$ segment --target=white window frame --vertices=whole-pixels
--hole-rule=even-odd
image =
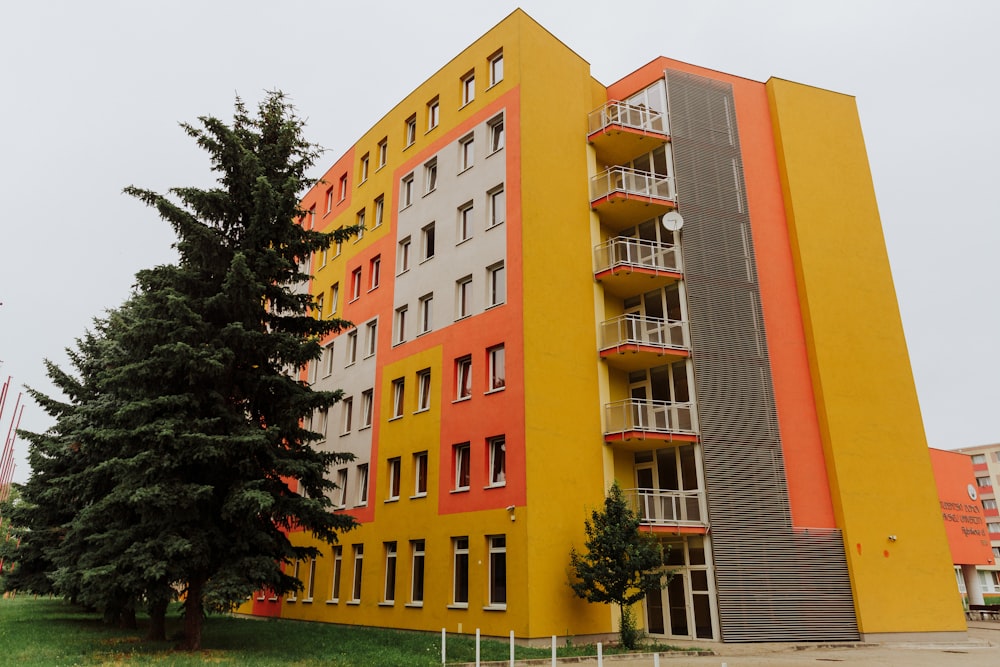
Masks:
[[[488,307],[494,307],[505,304],[507,295],[506,286],[506,275],[504,262],[500,262],[487,268]]]
[[[383,223],[384,217],[384,195],[380,195],[374,199],[374,224],[373,228],[377,228]]]
[[[339,180],[339,202],[342,202],[346,200],[348,188],[348,178],[347,174],[343,174]]]
[[[469,538],[465,536],[452,538],[453,553],[452,572],[452,601],[451,606],[464,608],[468,608],[469,594],[469,569],[470,561]],[[460,591],[465,594],[460,596]]]
[[[472,315],[473,309],[473,281],[471,275],[458,280],[456,286],[456,320],[460,320]]]
[[[350,366],[357,362],[357,344],[358,334],[356,329],[348,333],[347,336],[348,341],[346,346],[348,346],[345,366]]]
[[[342,400],[342,435],[350,434],[353,424],[353,397],[347,397]]]
[[[503,81],[503,51],[501,49],[489,58],[490,87],[494,86]]]
[[[394,604],[395,599],[395,595],[397,563],[397,541],[384,542],[385,557],[385,573],[382,603],[388,605]]]
[[[487,580],[488,596],[488,606],[491,608],[499,608],[506,609],[507,567],[506,558],[507,552],[505,535],[493,535],[487,537],[488,545],[488,576]],[[494,580],[497,575],[495,571],[496,560],[502,557],[503,565],[503,573],[502,600],[495,599],[494,596],[496,586]]]
[[[428,451],[417,452],[413,455],[414,469],[414,493],[412,497],[423,497],[427,495],[428,477]]]
[[[324,377],[328,377],[332,375],[334,371],[335,365],[334,361],[335,341],[330,341],[324,348],[323,355]]]
[[[333,209],[334,203],[334,190],[333,185],[326,190],[326,213],[330,213]]]
[[[304,603],[312,603],[313,601],[315,589],[315,580],[316,560],[314,557],[309,559],[308,578],[305,587],[305,596],[302,601]]]
[[[362,208],[357,212],[355,225],[359,228],[354,241],[356,242],[362,239],[364,235],[366,224],[366,209]]]
[[[433,258],[436,253],[436,236],[435,223],[432,222],[422,228],[421,233],[422,240],[421,255],[421,262],[427,261]]]
[[[392,380],[392,419],[400,418],[404,415],[405,393],[405,378],[402,377]]]
[[[400,210],[403,210],[413,204],[413,188],[414,176],[412,172],[411,173],[403,177],[400,182]]]
[[[487,445],[489,453],[489,487],[499,487],[506,486],[506,441],[505,436],[495,436],[487,439]]]
[[[424,176],[425,194],[429,194],[436,190],[437,186],[438,167],[436,157],[424,164]]]
[[[471,356],[464,356],[456,360],[455,365],[456,395],[456,401],[469,400],[472,395],[472,360]]]
[[[398,500],[400,496],[401,466],[401,461],[400,457],[394,457],[387,460],[387,498],[386,502]]]
[[[489,367],[489,392],[504,390],[506,385],[505,374],[505,346],[502,344],[489,348],[487,352]]]
[[[339,282],[336,282],[331,285],[330,297],[331,305],[331,315],[337,312],[339,305]]]
[[[416,115],[414,114],[409,117],[406,121],[405,128],[405,144],[404,149],[414,145],[416,138]]]
[[[475,162],[475,144],[474,135],[471,134],[459,140],[459,173],[463,172],[474,166]]]
[[[369,172],[369,154],[367,153],[361,157],[360,164],[360,182],[363,183],[367,181]]]
[[[398,276],[408,271],[410,267],[411,237],[407,236],[399,242],[397,253],[397,263],[399,267]]]
[[[347,494],[348,472],[348,468],[342,468],[337,471],[337,480],[336,480],[338,496],[338,501],[335,505],[339,508],[346,507],[347,501]]]
[[[429,132],[438,126],[440,121],[440,102],[438,97],[434,97],[427,105],[427,131]]]
[[[458,207],[458,234],[459,244],[472,238],[474,229],[474,201],[469,201]]]
[[[362,267],[357,267],[352,272],[352,283],[351,287],[352,291],[352,302],[360,298],[361,293],[362,275]]]
[[[350,602],[357,604],[361,602],[362,582],[363,564],[364,544],[355,544],[353,547],[353,562],[352,596]]]
[[[378,142],[378,156],[379,160],[378,167],[379,169],[385,166],[387,162],[387,138],[383,138],[382,140]]]
[[[404,305],[396,309],[395,314],[395,340],[394,344],[400,344],[406,341],[406,337],[408,305]]]
[[[367,428],[372,426],[373,416],[373,410],[374,406],[373,401],[373,389],[369,389],[362,392],[362,413],[361,428]]]
[[[471,483],[471,444],[468,442],[453,445],[454,457],[454,480],[453,491],[469,491]]]
[[[331,580],[330,596],[327,603],[339,603],[340,587],[342,572],[343,549],[342,545],[337,545],[332,547],[332,557]]]
[[[492,228],[504,223],[506,219],[506,199],[504,186],[502,184],[490,190],[487,194],[489,215],[488,228]]]
[[[430,409],[431,391],[431,370],[428,368],[417,372],[418,401],[417,406],[417,412],[422,412]]]
[[[368,502],[369,470],[368,464],[362,464],[357,466],[358,476],[358,491],[357,506],[366,506]]]
[[[422,606],[424,601],[425,566],[426,564],[425,553],[426,544],[424,539],[410,540],[411,554],[411,579],[409,604],[413,606]]]
[[[433,330],[433,293],[422,296],[419,300],[419,313],[418,311],[419,320],[420,334],[424,334]]]
[[[504,148],[505,144],[505,135],[504,116],[502,113],[487,122],[487,134],[488,144],[487,155],[491,155],[498,152]]]
[[[368,358],[376,354],[377,348],[377,320],[372,320],[366,324],[366,328],[365,351],[364,358]]]
[[[370,274],[370,285],[369,292],[379,287],[380,281],[380,266],[381,262],[380,255],[377,255],[371,259],[369,264]]]
[[[461,93],[462,105],[463,107],[475,100],[475,74],[474,70],[469,72],[461,78]]]

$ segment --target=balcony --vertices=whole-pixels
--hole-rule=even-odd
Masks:
[[[606,292],[622,298],[655,289],[682,277],[680,246],[627,237],[616,237],[594,247],[595,279],[603,284]]]
[[[636,314],[626,314],[601,323],[600,338],[600,354],[610,365],[629,371],[645,368],[664,363],[664,357],[684,358],[690,355],[690,337],[687,322],[640,316]]]
[[[618,231],[665,213],[674,208],[676,196],[673,177],[660,175],[619,166],[614,166],[591,178],[590,189],[591,207],[601,215],[602,223],[612,229]]]
[[[639,399],[627,399],[610,403],[605,406],[605,442],[622,444],[628,447],[630,442],[637,448],[646,440],[685,441],[697,441],[697,421],[695,405],[689,402],[684,403]]]
[[[680,529],[687,528],[678,532],[705,533],[707,526],[704,492],[700,490],[628,489],[624,489],[623,492],[632,509],[639,517],[642,525],[668,527]]]
[[[669,127],[666,115],[646,107],[634,106],[618,101],[609,101],[607,104],[589,114],[588,140],[595,148],[599,162],[606,164],[620,164],[628,161],[638,154],[649,151],[668,140],[669,136]]]

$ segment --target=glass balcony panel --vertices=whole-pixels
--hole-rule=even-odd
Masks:
[[[679,247],[674,245],[629,237],[614,237],[594,248],[595,271],[601,271],[621,266],[675,273],[681,273],[681,265]]]
[[[633,511],[637,514],[644,525],[693,526],[705,526],[700,510],[704,495],[702,490],[679,490],[641,488],[637,489],[624,489],[623,492]]]
[[[618,166],[606,170],[591,179],[591,202],[615,193],[668,200],[674,200],[673,177],[665,176]]]
[[[628,399],[607,404],[605,410],[606,433],[622,433],[630,431],[639,431],[696,435],[696,422],[693,404],[637,399]]]
[[[601,323],[601,350],[626,345],[639,345],[652,347],[689,349],[687,323],[683,321],[646,317],[636,314],[626,314]]]

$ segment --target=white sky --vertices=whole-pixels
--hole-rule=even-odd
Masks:
[[[334,1],[174,0],[167,2],[42,0],[6,3],[0,11],[0,280],[0,376],[50,392],[41,359],[49,358],[66,367],[64,351],[107,308],[115,307],[127,296],[136,270],[172,260],[172,232],[151,210],[120,193],[129,183],[163,192],[172,186],[209,185],[206,157],[176,124],[210,114],[229,121],[236,93],[254,106],[265,89],[282,89],[308,120],[307,138],[330,149],[316,176],[412,89],[519,5],[507,0]],[[989,200],[1000,184],[997,71],[1000,60],[1000,1],[839,0],[835,2],[707,0],[523,0],[519,6],[590,63],[594,77],[607,85],[661,55],[761,81],[776,76],[856,96],[929,444],[942,449],[1000,442],[1000,324],[995,257],[1000,246],[999,208]],[[51,422],[29,401],[21,427],[43,431]],[[19,440],[17,480],[26,478],[26,441]],[[5,437],[15,397],[11,395],[0,428]]]

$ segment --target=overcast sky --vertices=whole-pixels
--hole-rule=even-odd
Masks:
[[[338,1],[172,0],[168,2],[39,0],[5,3],[0,11],[0,318],[0,376],[49,391],[42,358],[66,365],[64,352],[95,318],[127,297],[136,270],[172,260],[172,231],[149,209],[120,193],[129,183],[157,190],[210,183],[206,158],[176,125],[208,114],[229,120],[237,93],[253,106],[267,89],[283,89],[308,121],[306,137],[330,150],[316,176],[405,95],[519,5],[505,0]],[[929,445],[946,449],[1000,442],[1000,370],[997,254],[1000,249],[1000,217],[994,197],[1000,189],[997,71],[1000,60],[1000,2],[899,0],[776,1],[696,0],[522,0],[520,7],[591,64],[594,77],[607,85],[661,55],[765,82],[772,75],[856,96]],[[29,401],[21,427],[43,431],[51,422]],[[26,441],[20,440],[16,480],[26,478]],[[5,436],[15,396],[10,397],[0,430]]]

